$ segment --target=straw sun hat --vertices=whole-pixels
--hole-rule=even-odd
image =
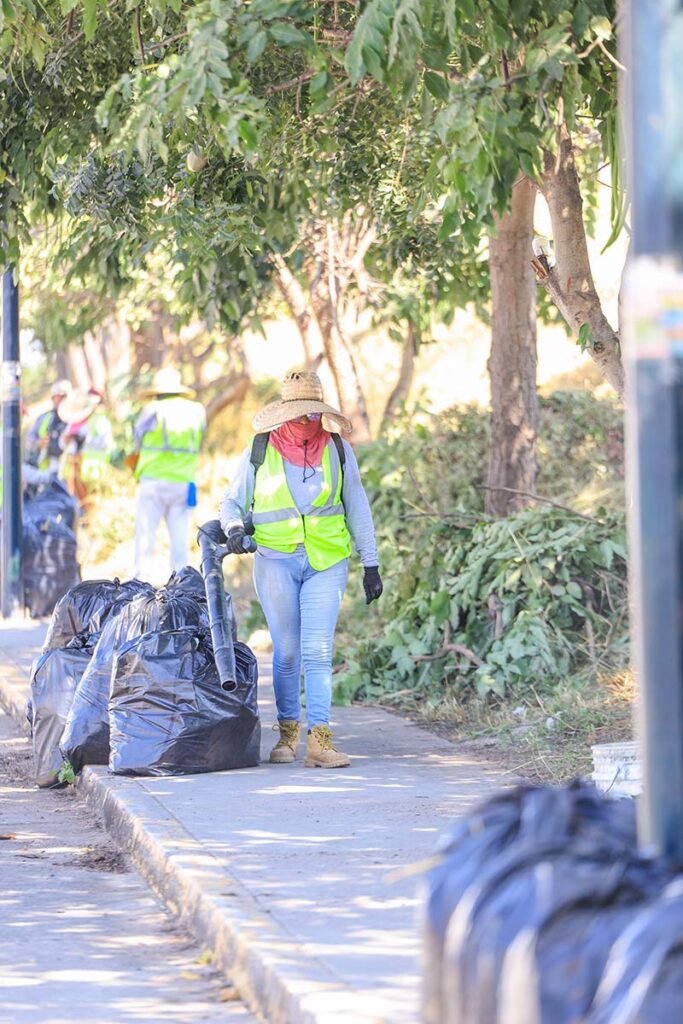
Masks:
[[[195,392],[190,388],[182,384],[180,372],[172,367],[167,367],[156,372],[152,380],[151,385],[141,390],[140,395],[144,398],[152,397],[164,394],[171,395],[194,396]]]
[[[70,425],[80,423],[86,420],[100,403],[100,397],[81,390],[72,389],[59,405],[58,414],[63,423]]]
[[[311,413],[318,413],[336,422],[343,431],[350,433],[353,425],[341,412],[324,402],[322,385],[318,374],[312,371],[296,370],[286,374],[282,384],[281,399],[265,406],[253,419],[253,427],[256,432],[265,432],[276,428],[285,423]]]

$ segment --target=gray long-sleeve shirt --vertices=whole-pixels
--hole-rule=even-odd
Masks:
[[[364,566],[378,566],[378,555],[374,527],[369,502],[361,481],[359,467],[353,450],[347,442],[343,441],[345,456],[342,502],[344,506],[347,527]],[[225,493],[219,507],[219,516],[222,528],[227,533],[231,527],[244,524],[252,504],[255,480],[255,470],[250,461],[250,447],[243,454],[237,466],[235,477]],[[322,466],[315,467],[314,472],[306,468],[307,481],[303,481],[303,467],[296,466],[284,459],[284,464],[287,483],[296,507],[300,510],[310,505],[320,494],[323,482]],[[267,557],[286,557],[286,553],[260,547],[259,552]],[[328,441],[331,459],[339,459],[333,443]]]

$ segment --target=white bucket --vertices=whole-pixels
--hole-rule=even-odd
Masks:
[[[615,797],[638,796],[642,790],[642,772],[635,741],[595,745],[592,749],[593,769],[592,780],[600,791]]]

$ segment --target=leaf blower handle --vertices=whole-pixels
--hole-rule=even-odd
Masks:
[[[245,535],[242,539],[242,546],[243,550],[247,553],[255,553],[257,550],[257,545],[253,538],[249,535]]]
[[[219,522],[215,520],[199,528],[198,538],[201,554],[201,571],[204,581],[213,651],[221,686],[226,691],[234,690],[237,684],[235,655],[233,639],[234,633],[234,617],[231,600],[225,592],[222,569],[222,559],[228,552],[224,545],[225,537]]]

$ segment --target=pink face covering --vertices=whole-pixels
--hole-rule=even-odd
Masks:
[[[269,441],[273,446],[288,462],[301,467],[307,466],[316,467],[321,465],[323,453],[330,436],[329,432],[323,429],[321,419],[302,423],[291,421],[286,423],[270,433]]]

